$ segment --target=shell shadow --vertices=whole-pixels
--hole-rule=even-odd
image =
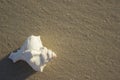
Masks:
[[[23,61],[19,61],[15,63],[11,62],[13,61],[8,58],[9,55],[5,56],[1,61],[0,59],[0,80],[24,80],[31,75],[35,73],[37,72],[33,70],[27,63]],[[18,50],[17,48],[15,51],[14,49],[14,52]]]

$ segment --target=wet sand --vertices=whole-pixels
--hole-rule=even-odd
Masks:
[[[0,0],[0,80],[120,80],[120,0]],[[13,62],[7,58],[10,52],[15,50],[20,47],[28,36],[32,35],[32,34],[36,35],[40,35],[44,46],[48,48],[53,50],[57,54],[58,58],[49,63],[45,68],[43,73],[34,71],[25,63],[21,61],[15,64],[11,63]]]

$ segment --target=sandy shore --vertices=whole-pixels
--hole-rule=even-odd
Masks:
[[[0,80],[120,80],[120,0],[0,0]],[[28,36],[32,35],[32,34],[36,35],[40,35],[43,42],[43,45],[52,50],[58,55],[58,58],[48,64],[45,68],[43,73],[33,71],[27,64],[23,62],[19,62],[15,64],[11,63],[13,62],[7,58],[10,52],[19,48]]]

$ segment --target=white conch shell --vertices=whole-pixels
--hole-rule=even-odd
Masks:
[[[43,47],[40,37],[41,36],[35,36],[33,35],[27,38],[27,39],[19,50],[16,51],[18,52],[12,52],[9,57],[14,63],[20,60],[22,60],[28,63],[35,71],[39,71],[43,72],[44,67],[45,67],[47,62],[48,62],[52,59],[56,57],[57,57],[55,53],[50,50],[49,50],[45,47]]]

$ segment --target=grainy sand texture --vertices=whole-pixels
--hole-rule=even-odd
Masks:
[[[120,0],[0,0],[0,80],[120,80]],[[17,49],[21,46],[28,36],[33,35],[40,35],[44,46],[53,50],[57,54],[58,58],[49,63],[45,68],[43,73],[39,72],[35,72],[27,63],[20,61],[14,64],[8,57],[11,51],[13,51]]]

